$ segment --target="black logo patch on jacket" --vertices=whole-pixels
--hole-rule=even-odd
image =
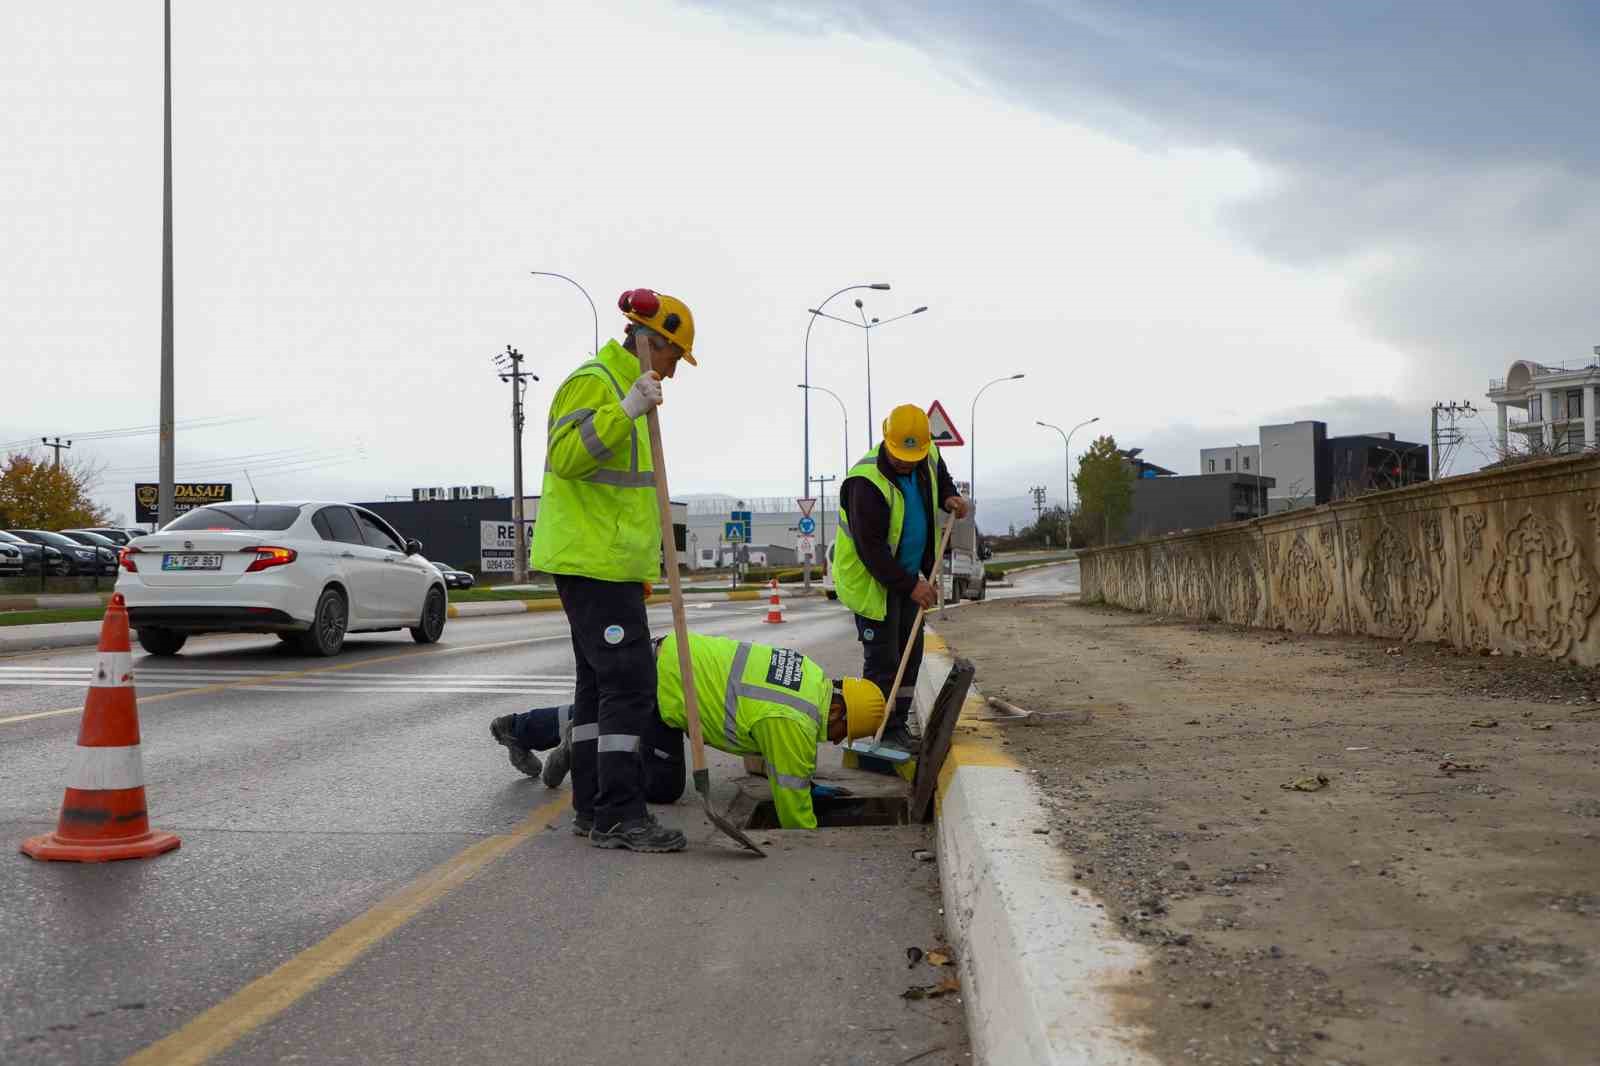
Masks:
[[[768,684],[785,688],[796,692],[800,691],[803,678],[804,656],[798,652],[786,649],[776,649],[772,654],[766,678]]]

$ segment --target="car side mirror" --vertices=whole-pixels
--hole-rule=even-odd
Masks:
[[[421,553],[423,547],[420,541],[416,539],[407,539],[405,542],[405,554],[409,556]]]

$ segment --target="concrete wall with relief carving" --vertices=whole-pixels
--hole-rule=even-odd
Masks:
[[[1165,614],[1314,633],[1362,634],[1398,640],[1422,640],[1600,665],[1600,455],[1589,454],[1477,474],[1204,531],[1079,553],[1084,599]]]

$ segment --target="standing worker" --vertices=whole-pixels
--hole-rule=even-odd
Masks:
[[[864,676],[878,685],[893,704],[882,740],[883,745],[916,754],[921,743],[909,728],[909,712],[922,657],[923,633],[919,628],[899,692],[890,693],[918,608],[933,608],[937,595],[930,581],[937,542],[935,518],[940,508],[964,519],[969,510],[931,439],[928,415],[914,404],[896,407],[883,423],[883,441],[850,470],[840,489],[840,514],[834,549],[834,579],[838,598],[855,613],[859,638],[864,647]]]
[[[594,846],[645,852],[676,852],[686,846],[684,833],[658,824],[647,811],[639,744],[655,714],[656,672],[645,606],[648,585],[661,575],[661,532],[645,413],[663,402],[662,380],[672,378],[680,358],[693,365],[694,318],[682,300],[644,288],[624,292],[617,303],[629,322],[622,344],[612,340],[568,377],[555,394],[549,411],[546,471],[531,550],[532,567],[553,576],[571,631],[576,662],[572,762],[575,829],[587,832]]]

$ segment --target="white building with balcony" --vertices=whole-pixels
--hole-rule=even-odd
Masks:
[[[1498,437],[1502,457],[1524,450],[1536,454],[1569,455],[1596,446],[1596,394],[1600,384],[1600,345],[1591,359],[1548,365],[1521,359],[1512,364],[1505,379],[1492,379],[1487,397],[1496,405]],[[1510,418],[1509,408],[1523,412],[1523,418]],[[1511,435],[1516,433],[1524,443],[1519,447],[1514,445]]]

